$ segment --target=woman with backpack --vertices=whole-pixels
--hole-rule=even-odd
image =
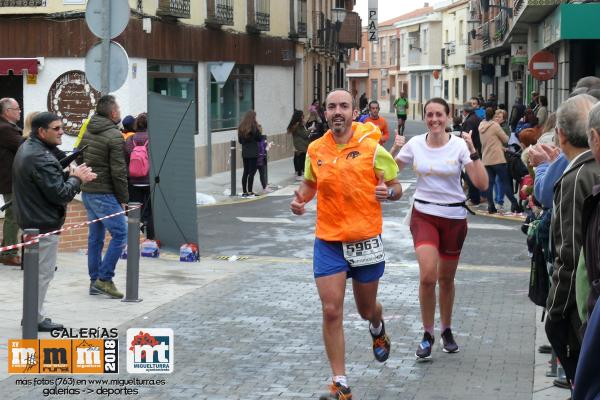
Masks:
[[[136,118],[134,124],[135,133],[129,136],[125,144],[125,157],[128,167],[128,181],[129,199],[133,202],[140,202],[143,206],[141,212],[142,229],[145,233],[147,239],[154,240],[155,236],[151,202],[151,190],[149,178],[149,158],[147,126],[148,121],[146,113],[141,113]]]
[[[305,127],[303,122],[304,116],[303,111],[299,110],[295,110],[286,131],[292,135],[294,148],[295,149],[293,162],[296,175],[296,179],[302,179],[308,146],[310,142],[309,137],[309,133]]]
[[[253,190],[253,186],[254,178],[258,168],[259,146],[262,135],[262,128],[256,119],[256,112],[252,110],[248,110],[244,115],[238,129],[238,140],[242,147],[243,170],[242,179],[242,197],[251,197],[256,196]]]

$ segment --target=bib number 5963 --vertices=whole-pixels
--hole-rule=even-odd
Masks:
[[[385,255],[383,245],[380,236],[377,236],[369,239],[353,242],[343,242],[344,257],[347,260],[351,267],[356,267],[375,264],[385,260]]]

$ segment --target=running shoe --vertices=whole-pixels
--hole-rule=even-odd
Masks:
[[[380,334],[375,337],[369,328],[369,331],[371,334],[373,342],[372,349],[376,360],[380,362],[385,362],[388,358],[390,353],[391,343],[389,338],[385,331],[385,328],[383,320],[381,322],[382,326]]]
[[[330,393],[320,396],[319,400],[352,400],[352,394],[350,388],[342,385],[337,382],[335,382],[330,385]]]
[[[425,332],[422,340],[417,349],[415,353],[417,360],[427,360],[431,359],[431,355],[432,347],[434,343],[434,338],[429,332]]]
[[[446,353],[455,353],[459,352],[459,348],[454,339],[453,336],[452,332],[450,328],[446,328],[442,333],[441,336],[442,350]]]

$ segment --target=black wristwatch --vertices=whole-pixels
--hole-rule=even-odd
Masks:
[[[479,160],[480,158],[479,153],[477,152],[475,152],[470,154],[470,159],[473,161]]]

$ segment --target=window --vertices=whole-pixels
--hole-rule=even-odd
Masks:
[[[401,33],[400,44],[400,50],[401,56],[406,56],[406,35],[404,32],[402,35]]]
[[[366,48],[363,47],[361,50],[362,52],[362,61],[365,62],[366,60]]]
[[[381,97],[387,97],[387,88],[388,84],[387,79],[383,78],[385,79],[381,79]]]
[[[152,92],[184,99],[196,100],[196,69],[195,65],[174,64],[164,64],[148,62],[148,90]]]
[[[423,99],[428,100],[430,99],[431,95],[431,75],[429,74],[424,74],[423,85]]]
[[[466,102],[467,84],[467,76],[465,75],[463,75],[463,91],[462,96],[463,94],[462,101],[462,102]]]
[[[377,65],[377,43],[375,42],[370,42],[371,44],[371,65]]]
[[[210,100],[211,102],[211,130],[213,131],[233,129],[237,128],[241,119],[245,112],[254,108],[254,67],[251,65],[236,65],[233,69],[227,81],[221,89],[211,76]]]
[[[391,53],[389,65],[397,65],[398,63],[398,39],[394,37],[391,41]]]
[[[427,54],[428,50],[428,31],[427,29],[423,29],[422,34],[422,50],[424,54]]]
[[[459,33],[458,31],[459,43],[460,45],[464,45],[466,44],[465,39],[464,27],[463,20],[460,20],[458,25]]]
[[[372,79],[371,82],[371,99],[375,99],[377,98],[378,88],[378,80],[376,79]]]
[[[410,84],[410,99],[415,100],[417,99],[417,77],[415,73],[411,73],[410,76],[411,81]]]
[[[387,63],[387,49],[388,41],[386,37],[383,37],[381,40],[380,59],[381,66],[382,65],[386,65]]]
[[[455,99],[459,99],[460,80],[459,78],[454,78],[454,97]]]
[[[357,62],[359,61],[359,50],[354,49],[352,50],[354,54],[354,61]]]
[[[444,32],[444,43],[448,43],[450,41],[449,38],[449,32],[447,28]]]
[[[449,86],[449,82],[448,80],[444,80],[444,89],[443,87],[444,93],[444,99],[448,99]]]

